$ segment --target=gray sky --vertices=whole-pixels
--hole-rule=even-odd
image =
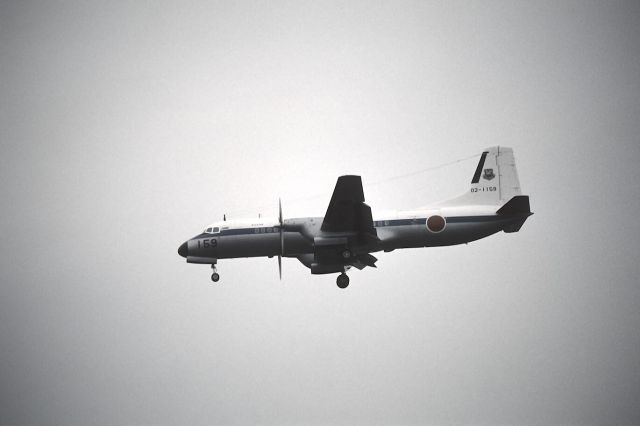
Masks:
[[[420,423],[425,424],[640,424],[640,294],[638,254],[640,231],[640,9],[637,2],[162,2],[4,2],[0,6],[0,197],[2,201],[0,259],[0,424]],[[337,175],[354,172],[370,183],[471,155],[490,145],[513,146],[523,187],[536,213],[517,234],[499,234],[466,246],[381,253],[378,270],[355,271],[345,292],[335,287],[335,276],[312,276],[297,260],[285,259],[282,283],[274,259],[239,259],[219,263],[222,283],[211,285],[207,266],[188,265],[176,253],[178,245],[227,212],[273,213],[281,196],[286,217],[304,213],[323,215]],[[475,164],[470,162],[364,189],[372,210],[415,207],[465,191]],[[326,194],[301,203],[306,194]]]

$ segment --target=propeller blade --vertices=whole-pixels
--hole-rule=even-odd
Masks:
[[[280,228],[280,255],[283,256],[284,254],[284,230],[282,226]]]
[[[284,225],[282,211],[282,207],[281,200],[279,197],[279,223],[280,245],[280,253],[278,256],[278,261],[279,275],[280,281],[282,278],[282,257],[284,254]]]
[[[280,245],[280,256],[284,256],[284,223],[283,219],[282,208],[281,200],[279,197],[279,217]]]

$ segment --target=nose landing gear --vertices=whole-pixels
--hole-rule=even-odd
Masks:
[[[346,274],[347,273],[342,273],[337,277],[336,282],[338,287],[342,289],[346,288],[349,284],[350,279],[349,278]]]
[[[217,272],[216,264],[212,264],[211,266],[213,272],[211,276],[211,280],[214,282],[218,282],[220,278],[220,276]]]

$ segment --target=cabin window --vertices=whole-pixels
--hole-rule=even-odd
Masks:
[[[255,232],[256,234],[260,232],[259,229],[260,228],[255,228],[254,230],[254,234]]]

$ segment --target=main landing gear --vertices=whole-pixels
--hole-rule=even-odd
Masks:
[[[211,276],[211,280],[214,282],[218,282],[220,278],[220,275],[217,273],[217,269],[215,264],[212,264],[211,266],[213,272]]]
[[[337,277],[336,282],[338,287],[342,289],[346,288],[349,284],[350,279],[349,278],[346,274],[347,273],[342,273]]]
[[[342,273],[337,277],[336,282],[338,287],[342,289],[346,288],[349,284],[350,279],[349,278],[346,274],[346,270],[350,267],[346,266],[348,267],[345,267],[345,272]],[[350,259],[352,256],[352,252],[348,249],[344,249],[341,253],[342,258],[346,260]]]

